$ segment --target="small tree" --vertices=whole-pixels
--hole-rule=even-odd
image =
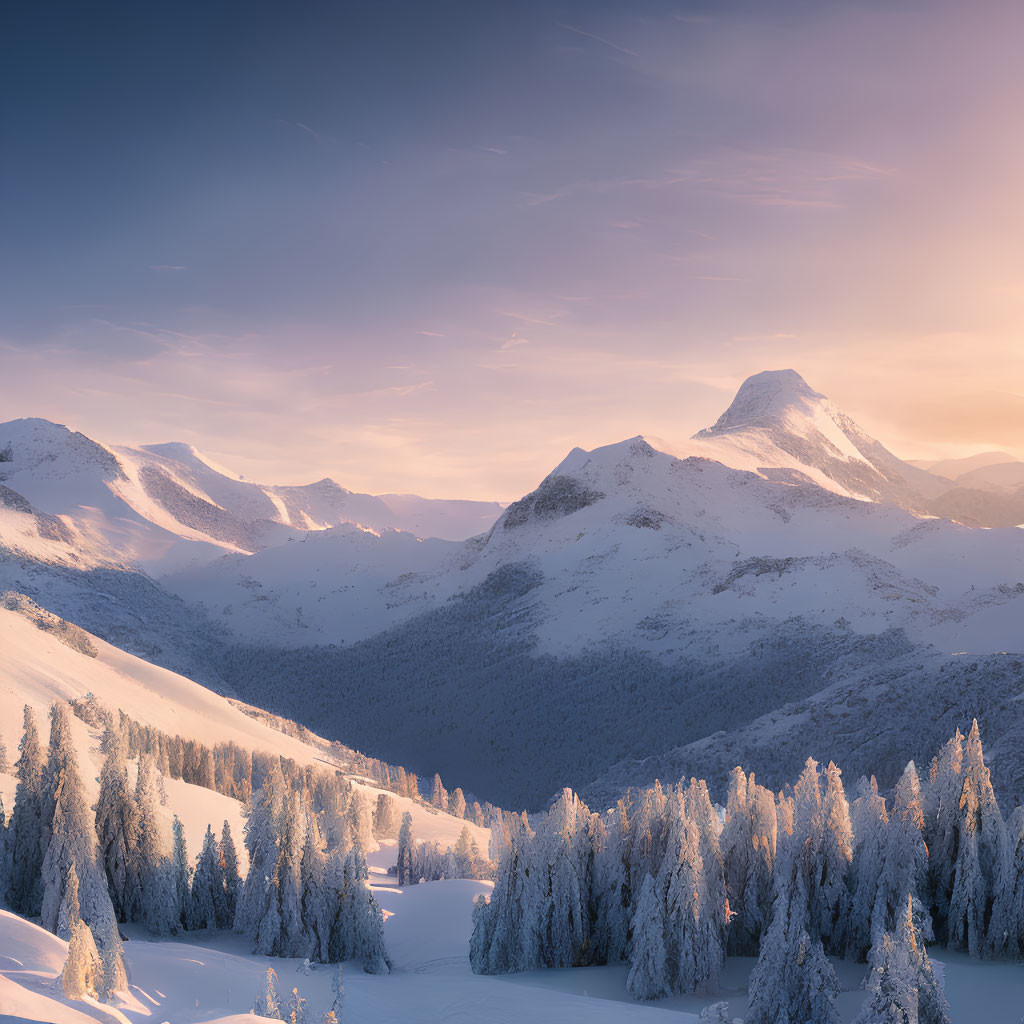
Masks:
[[[61,925],[69,935],[68,953],[61,975],[62,990],[68,998],[78,1000],[97,996],[102,974],[102,962],[91,931],[81,918],[79,908],[79,892],[77,875],[73,860],[69,865],[66,873],[65,896]]]
[[[253,1014],[273,1019],[283,1019],[281,1003],[277,982],[277,975],[272,967],[267,967],[263,989],[253,1005]]]
[[[404,812],[398,840],[397,878],[398,885],[414,884],[417,880],[415,873],[414,855],[415,843],[412,824],[412,818],[410,812]]]

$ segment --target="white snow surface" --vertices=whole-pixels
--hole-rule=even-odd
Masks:
[[[981,530],[918,516],[889,505],[852,500],[812,485],[775,482],[702,458],[679,459],[657,451],[639,437],[588,452],[576,448],[552,473],[540,490],[557,491],[566,482],[590,498],[552,511],[522,510],[529,498],[508,508],[488,536],[463,543],[422,542],[402,533],[367,534],[330,530],[248,556],[233,556],[164,578],[164,583],[185,600],[202,602],[210,614],[243,639],[284,644],[353,643],[468,591],[504,565],[529,565],[544,578],[529,596],[541,650],[564,654],[607,642],[663,653],[680,650],[696,632],[714,630],[728,647],[731,625],[744,620],[781,621],[797,615],[828,627],[843,619],[864,634],[903,626],[912,640],[937,644],[938,650],[982,652],[1021,650],[1020,620],[1024,603],[1024,532],[1018,529]]]

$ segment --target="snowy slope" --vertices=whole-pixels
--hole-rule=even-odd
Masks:
[[[0,733],[13,759],[21,736],[22,708],[27,704],[34,709],[45,740],[47,711],[52,702],[93,694],[111,709],[120,709],[140,723],[211,746],[232,741],[247,750],[272,751],[301,763],[347,767],[334,761],[321,746],[312,746],[275,729],[262,720],[244,713],[236,704],[190,680],[135,657],[92,636],[85,637],[96,653],[93,658],[39,627],[24,614],[0,607]],[[206,825],[229,819],[237,840],[241,837],[240,806],[226,796],[167,778],[168,806],[164,808],[169,832],[172,811],[182,818],[190,848],[197,853]],[[401,811],[411,811],[419,841],[434,840],[452,846],[466,824],[482,850],[487,850],[490,831],[392,793]],[[72,721],[87,790],[94,795],[102,761],[98,748],[98,734],[75,717]],[[13,806],[14,777],[0,775],[0,793],[8,810]],[[374,800],[379,791],[366,783],[357,782]]]

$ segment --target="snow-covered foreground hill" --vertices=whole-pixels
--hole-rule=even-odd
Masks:
[[[720,992],[703,996],[675,996],[652,1005],[636,1003],[624,991],[625,966],[536,971],[502,977],[477,976],[470,973],[467,954],[472,900],[483,884],[456,880],[428,883],[403,890],[382,880],[372,887],[387,916],[386,939],[398,953],[394,973],[384,977],[365,975],[356,964],[345,969],[345,1024],[484,1024],[694,1024],[701,1009],[715,1002],[727,1001],[731,1015],[742,1016],[746,1010],[745,983],[754,960],[734,957],[728,964]],[[119,1006],[67,1001],[60,993],[59,976],[68,944],[34,924],[0,909],[0,1018],[61,1024],[125,1024],[242,1024],[259,1018],[248,1015],[269,966],[277,972],[282,991],[298,986],[315,1021],[331,1003],[332,967],[320,965],[303,974],[302,961],[252,956],[239,938],[226,932],[192,941],[153,941],[134,928],[126,947],[131,996]],[[953,1024],[1019,1024],[1022,987],[1020,965],[982,962],[943,952],[941,964]],[[835,962],[845,991],[837,1001],[844,1024],[851,1023],[863,1004],[863,965]]]

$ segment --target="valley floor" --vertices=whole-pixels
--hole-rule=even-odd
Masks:
[[[395,965],[391,976],[370,976],[354,964],[345,973],[344,1023],[349,1024],[476,1024],[483,1021],[498,1024],[626,1024],[663,1021],[694,1022],[703,1006],[725,999],[735,1017],[746,1013],[746,979],[754,960],[734,957],[727,965],[720,994],[672,998],[653,1005],[635,1003],[625,991],[626,966],[542,971],[502,977],[481,977],[471,974],[467,953],[473,898],[490,887],[490,882],[451,880],[398,888],[386,873],[396,851],[389,845],[369,855],[375,894],[386,915],[385,936]],[[143,1024],[253,1021],[249,1013],[269,965],[277,971],[282,994],[296,986],[308,1001],[309,1019],[317,1022],[330,1004],[333,967],[314,967],[304,975],[301,962],[249,955],[247,941],[230,933],[190,936],[188,941],[150,941],[141,929],[131,929],[126,947],[132,986],[131,998],[118,1007],[66,1002],[60,994],[59,976],[67,944],[33,924],[0,911],[0,1020],[46,1021],[61,1024]],[[954,1024],[1019,1024],[1024,1007],[1024,965],[991,964],[941,952]],[[838,1003],[845,1022],[853,1021],[865,996],[859,988],[865,968],[839,961],[835,966],[844,991]]]

